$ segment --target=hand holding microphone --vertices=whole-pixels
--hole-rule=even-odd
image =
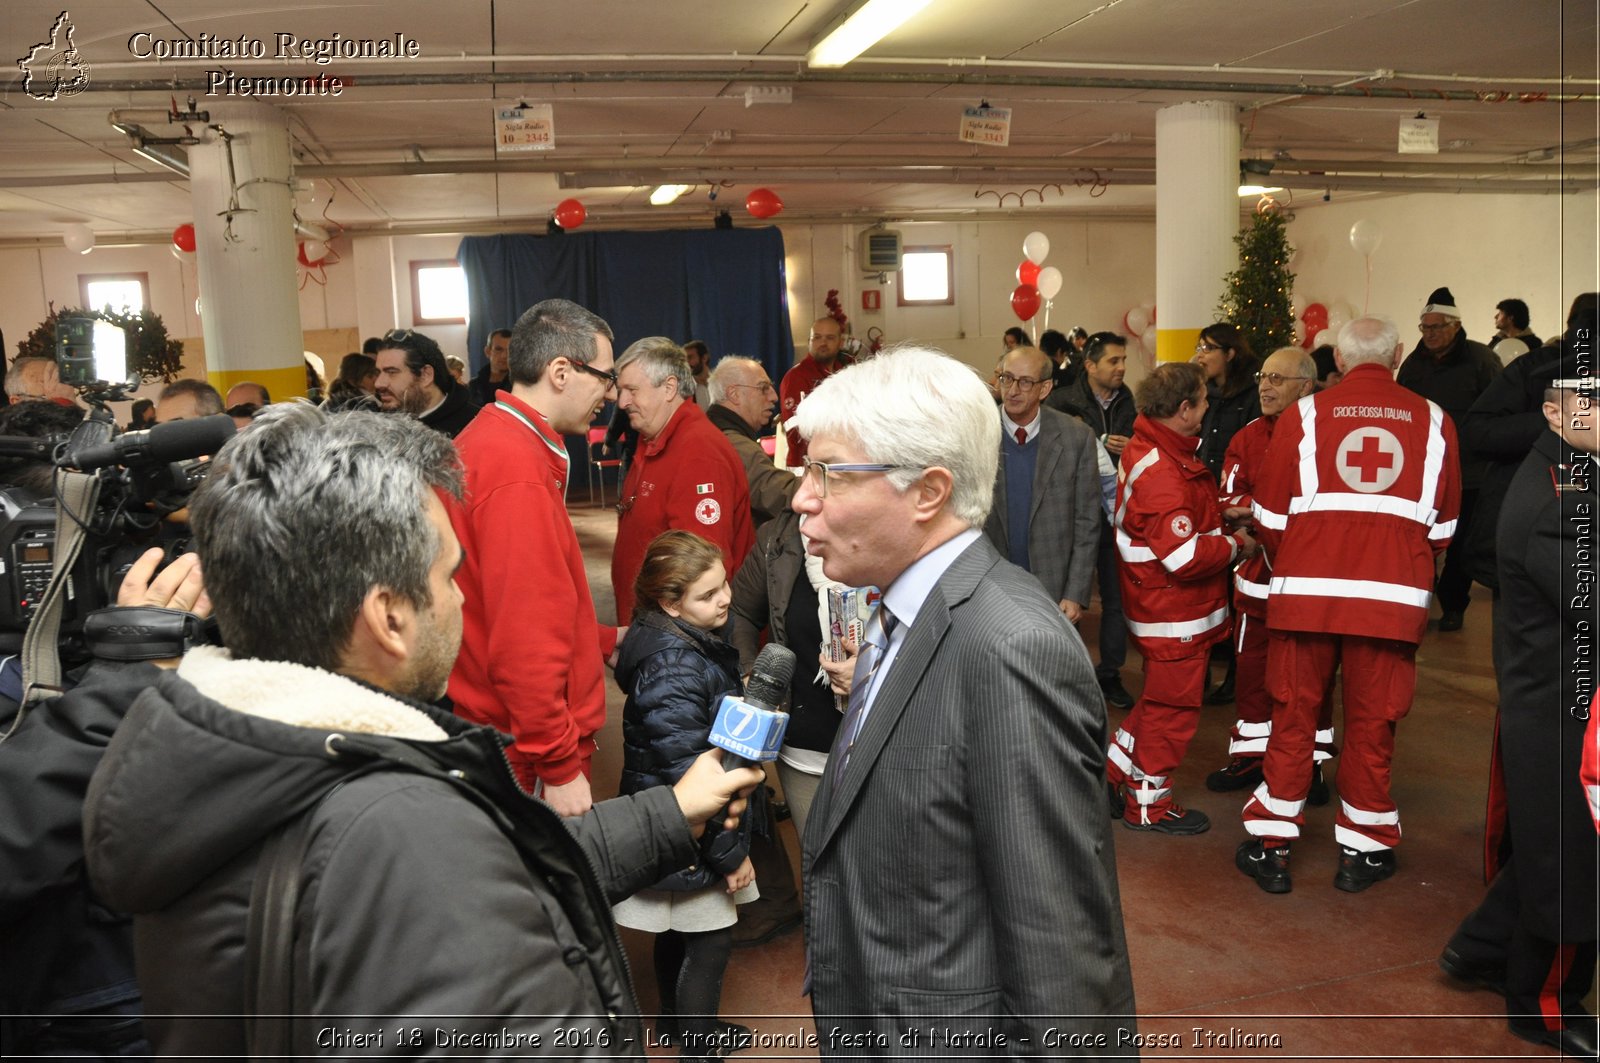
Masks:
[[[776,760],[790,716],[777,708],[789,690],[796,662],[794,653],[783,645],[769,644],[757,656],[743,697],[730,694],[723,698],[709,736],[712,744],[724,750],[723,762],[727,768]]]

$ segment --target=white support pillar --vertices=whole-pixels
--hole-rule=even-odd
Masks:
[[[209,127],[189,153],[203,335],[209,381],[225,394],[232,385],[248,379],[266,385],[275,401],[306,393],[291,188],[292,162],[285,118],[274,107],[246,102],[212,107],[212,124],[222,126],[229,139]]]
[[[1216,308],[1224,291],[1224,276],[1237,267],[1237,249],[1233,241],[1239,227],[1238,184],[1239,134],[1236,105],[1219,101],[1198,101],[1165,108],[1156,114],[1157,224],[1156,266],[1158,362],[1190,360],[1200,330],[1216,321]]]

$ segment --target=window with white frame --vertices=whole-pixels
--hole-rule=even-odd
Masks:
[[[953,305],[955,301],[952,246],[930,246],[906,247],[903,252],[896,302],[901,306],[938,305]]]
[[[122,274],[80,274],[79,279],[83,308],[91,310],[102,310],[108,307],[114,310],[127,313],[138,314],[148,308],[148,275],[144,273],[126,273]]]
[[[417,326],[441,324],[464,324],[468,316],[468,295],[464,269],[454,260],[423,260],[411,262],[413,314],[413,324]]]

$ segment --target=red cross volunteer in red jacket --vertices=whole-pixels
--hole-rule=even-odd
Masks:
[[[1267,690],[1267,601],[1270,576],[1264,554],[1259,553],[1238,565],[1233,578],[1236,721],[1230,735],[1228,765],[1207,775],[1206,788],[1220,793],[1253,788],[1261,782],[1261,764],[1271,731],[1271,699]],[[1317,369],[1309,354],[1300,347],[1285,347],[1271,354],[1255,376],[1262,415],[1236,433],[1227,448],[1220,481],[1225,515],[1247,515],[1253,502],[1253,492],[1280,413],[1314,390]],[[1320,784],[1320,764],[1334,753],[1330,703],[1325,699],[1318,723],[1315,777],[1312,804],[1327,803],[1326,784]]]
[[[1128,630],[1146,665],[1143,693],[1108,747],[1108,779],[1124,792],[1123,824],[1131,829],[1188,835],[1208,830],[1210,820],[1198,810],[1185,810],[1172,799],[1170,782],[1197,728],[1211,646],[1229,636],[1228,577],[1235,560],[1255,552],[1255,542],[1245,531],[1228,532],[1222,522],[1216,479],[1196,455],[1207,402],[1203,371],[1189,363],[1160,365],[1138,386],[1135,430],[1121,457],[1115,525],[1122,595]]]
[[[1342,852],[1335,886],[1356,893],[1393,874],[1401,823],[1389,790],[1396,723],[1409,711],[1415,688],[1415,651],[1427,624],[1437,556],[1447,547],[1455,528],[1461,495],[1455,431],[1439,406],[1394,383],[1393,372],[1401,348],[1396,327],[1384,318],[1356,319],[1341,329],[1335,357],[1344,378],[1338,386],[1302,400],[1281,415],[1255,494],[1254,523],[1272,569],[1267,617],[1273,717],[1262,782],[1243,810],[1248,838],[1236,852],[1236,864],[1269,892],[1289,891],[1289,842],[1299,836],[1311,775],[1317,715],[1331,671],[1342,664],[1345,737],[1338,779],[1340,802],[1334,834]]]
[[[730,581],[754,543],[747,476],[743,463],[724,434],[690,398],[694,384],[684,352],[668,338],[650,337],[633,342],[616,362],[619,407],[642,437],[621,492],[618,527],[611,568],[619,624],[626,624],[633,613],[633,587],[649,541],[670,528],[691,531],[719,545]]]

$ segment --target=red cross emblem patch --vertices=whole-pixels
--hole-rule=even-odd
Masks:
[[[1346,486],[1357,492],[1374,493],[1385,491],[1398,480],[1404,465],[1404,455],[1401,443],[1394,434],[1380,427],[1368,426],[1351,431],[1339,444],[1335,464],[1338,474]]]
[[[713,498],[705,498],[700,501],[695,508],[696,519],[704,525],[713,525],[720,520],[721,510],[719,502]]]

